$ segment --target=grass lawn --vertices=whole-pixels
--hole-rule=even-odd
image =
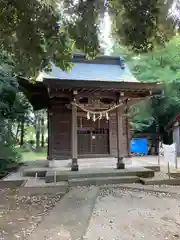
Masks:
[[[39,152],[32,151],[28,151],[20,150],[20,152],[22,156],[22,161],[29,161],[42,160],[46,160],[47,158],[47,149],[44,149]]]

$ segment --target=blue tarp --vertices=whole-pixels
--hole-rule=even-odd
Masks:
[[[147,155],[148,153],[148,142],[146,138],[140,138],[142,139],[138,138],[140,139],[132,139],[130,145],[130,149],[132,153],[142,154]]]

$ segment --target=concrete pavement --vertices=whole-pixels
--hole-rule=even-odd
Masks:
[[[43,240],[80,240],[83,235],[84,235],[90,219],[99,190],[99,188],[95,187],[88,187],[84,188],[76,187],[78,188],[71,189],[69,193],[66,195],[64,197],[54,208],[44,219],[33,233],[27,240],[36,240],[34,239]]]

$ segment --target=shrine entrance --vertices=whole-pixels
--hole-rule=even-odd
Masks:
[[[78,117],[78,128],[77,132],[78,136],[78,155],[85,155],[89,156],[94,155],[107,155],[110,153],[109,146],[109,124],[108,120],[104,119],[100,119],[94,122],[92,119],[89,120],[84,117]]]

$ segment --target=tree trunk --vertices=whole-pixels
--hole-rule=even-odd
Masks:
[[[8,121],[8,127],[7,125],[8,129],[8,141],[11,139],[12,135],[12,121],[10,118]]]
[[[44,131],[45,133],[44,128],[44,115],[43,113],[41,120],[41,146],[43,149],[45,144],[44,141]]]
[[[39,151],[40,149],[40,114],[38,113],[36,113],[36,151]]]
[[[15,137],[17,141],[18,137],[18,136],[20,128],[20,122],[18,121],[16,132]]]
[[[21,124],[20,137],[20,146],[23,146],[24,144],[24,116],[22,116],[21,120]]]

